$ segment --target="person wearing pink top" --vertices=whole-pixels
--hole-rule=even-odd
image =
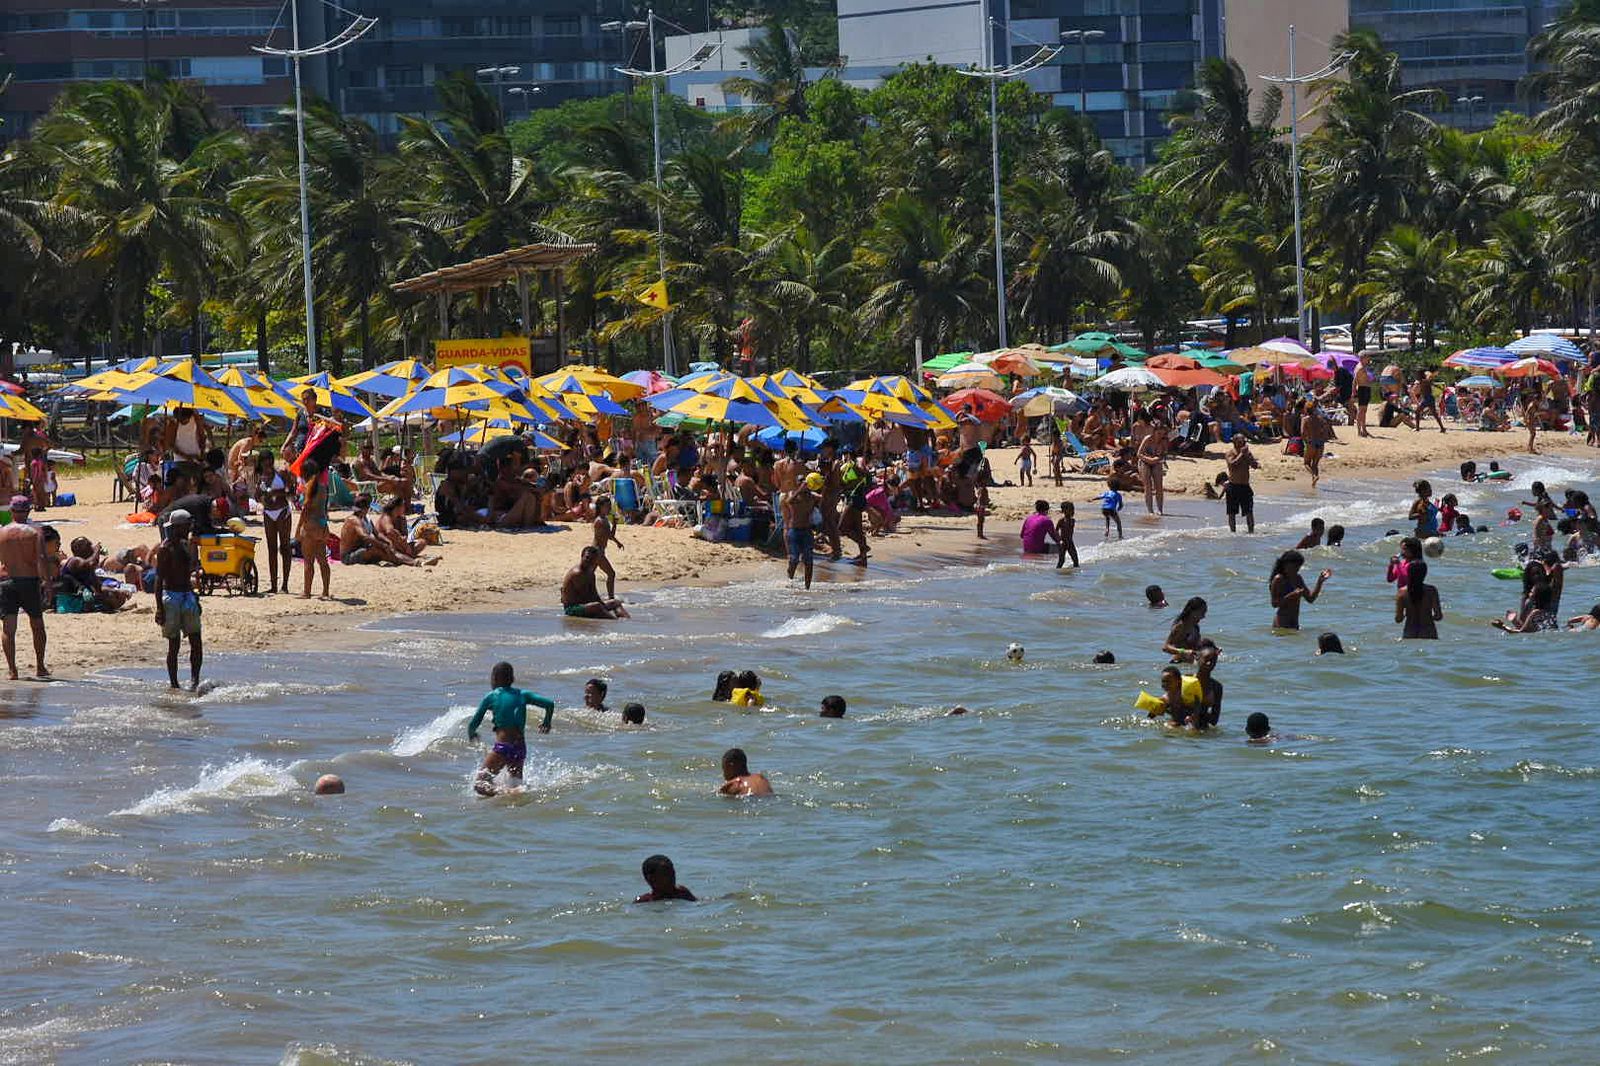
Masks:
[[[1045,554],[1048,550],[1048,543],[1054,539],[1054,525],[1050,517],[1050,506],[1047,500],[1036,500],[1035,505],[1035,512],[1027,517],[1022,524],[1021,537],[1023,551],[1027,554]]]

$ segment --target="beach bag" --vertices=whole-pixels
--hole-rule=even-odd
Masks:
[[[1283,450],[1283,454],[1288,455],[1304,455],[1304,450],[1303,439],[1296,437],[1286,439]]]

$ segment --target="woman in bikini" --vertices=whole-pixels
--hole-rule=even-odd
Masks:
[[[262,508],[263,534],[268,552],[269,574],[268,594],[275,593],[279,588],[280,557],[282,561],[282,592],[288,593],[292,566],[291,541],[291,500],[289,490],[293,480],[286,467],[278,469],[270,450],[261,450],[257,456],[254,469],[254,494]]]
[[[1168,431],[1165,421],[1158,419],[1138,446],[1137,463],[1143,486],[1147,513],[1164,515],[1164,471],[1168,440]]]
[[[303,502],[296,533],[300,543],[304,566],[304,589],[301,598],[310,599],[313,580],[313,567],[320,568],[322,587],[321,599],[329,600],[330,568],[326,552],[329,535],[328,516],[328,486],[323,477],[323,470],[315,461],[307,460],[302,466],[302,486]]]

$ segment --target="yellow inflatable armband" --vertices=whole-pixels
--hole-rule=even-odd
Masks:
[[[1133,705],[1135,709],[1144,711],[1153,716],[1165,712],[1165,703],[1161,698],[1150,694],[1145,691],[1141,690]]]
[[[764,699],[759,689],[739,688],[734,688],[731,693],[730,702],[736,705],[760,707],[764,705]]]

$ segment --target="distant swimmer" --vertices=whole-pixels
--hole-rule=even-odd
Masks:
[[[1407,586],[1396,593],[1395,623],[1403,624],[1402,639],[1438,639],[1437,622],[1443,619],[1437,587],[1426,583],[1428,568],[1425,562],[1418,560],[1410,563]]]
[[[761,678],[753,671],[746,670],[736,676],[734,686],[729,694],[728,701],[738,706],[751,707],[762,707],[765,703],[761,690]]]
[[[527,706],[537,706],[544,710],[544,718],[537,730],[542,734],[550,732],[555,703],[540,695],[515,688],[513,667],[509,663],[499,662],[491,670],[492,691],[484,696],[468,726],[468,739],[475,742],[478,738],[478,728],[487,713],[491,712],[496,741],[486,756],[473,784],[479,795],[490,796],[497,794],[493,778],[504,769],[510,778],[520,783],[527,754],[525,736]]]
[[[1247,743],[1261,745],[1269,744],[1275,739],[1268,715],[1262,712],[1254,712],[1248,716],[1245,727],[1247,738]]]
[[[846,702],[843,697],[835,694],[826,696],[821,701],[820,717],[827,718],[844,718],[846,714]]]
[[[604,712],[610,711],[605,702],[608,691],[608,684],[601,678],[592,678],[585,683],[583,693],[584,705],[586,709]]]
[[[642,864],[641,873],[651,890],[636,898],[635,903],[648,903],[670,901],[697,901],[697,897],[685,886],[677,884],[675,867],[670,858],[664,855],[658,854],[648,857]]]
[[[1321,593],[1327,581],[1334,574],[1330,568],[1322,570],[1313,587],[1308,588],[1301,574],[1305,557],[1298,551],[1292,550],[1282,554],[1274,565],[1269,581],[1270,602],[1275,609],[1273,627],[1281,629],[1299,630],[1299,616],[1301,601],[1313,603]]]
[[[1163,653],[1171,656],[1171,662],[1193,662],[1201,641],[1200,623],[1206,616],[1208,608],[1205,599],[1197,596],[1187,601],[1171,628],[1162,649]]]
[[[750,772],[746,753],[741,748],[730,748],[722,757],[722,770],[724,781],[719,790],[720,794],[734,796],[767,796],[775,794],[765,774]]]
[[[1339,524],[1334,524],[1327,528],[1325,545],[1330,548],[1341,546],[1346,532],[1343,526]]]
[[[1114,653],[1109,650],[1102,650],[1094,656],[1092,662],[1097,665],[1116,664],[1116,659]]]
[[[336,774],[324,774],[317,779],[313,787],[314,793],[318,795],[340,795],[345,793],[346,789],[345,782]]]
[[[1207,639],[1202,641],[1196,658],[1197,670],[1195,675],[1200,684],[1201,694],[1200,711],[1192,723],[1199,729],[1214,727],[1219,723],[1224,693],[1223,684],[1213,676],[1220,657],[1220,650],[1214,642]]]
[[[1166,725],[1176,728],[1205,728],[1198,724],[1202,719],[1201,705],[1197,702],[1185,700],[1184,693],[1184,678],[1176,666],[1168,666],[1161,672],[1160,683],[1163,695],[1159,698],[1160,707],[1149,711],[1150,718],[1166,715]]]
[[[1318,636],[1317,656],[1329,654],[1345,654],[1339,635],[1331,631],[1325,631]]]
[[[1147,606],[1153,609],[1161,609],[1166,608],[1168,604],[1161,586],[1153,584],[1146,587],[1144,592],[1147,602]]]
[[[596,584],[595,572],[599,563],[600,552],[594,545],[583,547],[579,563],[569,571],[563,581],[561,592],[563,611],[566,616],[599,619],[622,619],[630,617],[620,599],[600,597]]]
[[[1321,546],[1325,531],[1325,521],[1320,518],[1312,518],[1310,525],[1310,531],[1295,545],[1296,551]]]
[[[641,725],[645,724],[646,710],[643,704],[636,702],[631,702],[623,706],[622,717],[622,723],[626,725]]]

